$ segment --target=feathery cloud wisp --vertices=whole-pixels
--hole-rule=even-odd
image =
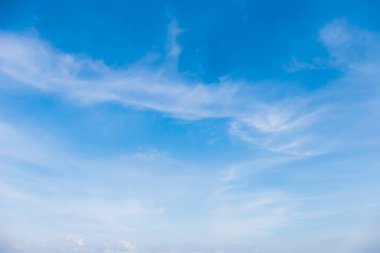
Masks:
[[[311,110],[299,110],[293,105],[301,103],[297,97],[284,98],[273,104],[266,101],[265,97],[255,87],[259,85],[228,80],[224,80],[219,83],[208,85],[199,82],[193,83],[179,77],[178,73],[172,73],[176,70],[160,71],[167,66],[156,69],[136,65],[126,69],[112,69],[101,62],[60,52],[56,50],[35,36],[21,35],[3,32],[0,35],[0,47],[4,50],[0,51],[0,71],[3,85],[19,85],[28,86],[46,92],[57,93],[77,102],[89,104],[111,102],[115,102],[130,107],[161,112],[172,117],[189,120],[197,120],[207,118],[224,118],[230,120],[232,127],[232,134],[270,151],[297,154],[312,153],[308,150],[303,150],[303,145],[298,136],[293,135],[289,138],[278,139],[277,135],[291,136],[292,130],[306,127],[315,119],[317,114]],[[169,47],[171,58],[178,57],[180,50],[176,38],[180,30],[175,23],[171,23],[169,30]],[[250,134],[257,135],[265,141],[244,137],[241,133],[242,128],[249,130]],[[274,144],[283,148],[271,147],[272,139],[276,139],[281,144]],[[288,151],[289,144],[297,152]],[[300,139],[305,140],[301,135]]]

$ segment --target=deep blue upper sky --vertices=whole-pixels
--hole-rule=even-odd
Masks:
[[[326,56],[326,52],[316,39],[319,28],[334,18],[343,17],[358,25],[371,29],[380,29],[380,5],[378,1],[339,0],[335,1],[306,1],[302,0],[280,1],[273,0],[263,1],[136,1],[64,1],[60,2],[44,1],[10,1],[6,0],[1,3],[1,15],[0,24],[3,29],[22,31],[35,28],[42,38],[46,39],[61,50],[77,54],[87,55],[93,58],[102,60],[109,65],[117,67],[128,65],[142,58],[149,52],[161,53],[165,50],[166,26],[174,17],[185,32],[178,39],[183,48],[178,69],[192,78],[214,83],[219,77],[228,75],[256,80],[278,78],[284,76],[284,66],[295,56],[307,62],[313,58]],[[321,70],[318,79],[308,86],[322,85],[327,79],[335,77],[333,71]],[[287,79],[307,78],[302,75],[290,74]]]

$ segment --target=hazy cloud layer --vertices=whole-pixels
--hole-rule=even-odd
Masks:
[[[138,110],[149,110],[189,122],[207,119],[224,119],[228,122],[226,130],[230,136],[258,148],[262,152],[241,162],[216,168],[185,163],[159,150],[152,150],[93,158],[79,155],[62,147],[59,137],[54,139],[5,119],[0,120],[0,211],[5,214],[0,220],[0,226],[11,230],[0,230],[0,235],[8,239],[0,242],[0,251],[9,252],[121,252],[125,253],[164,252],[192,252],[198,247],[200,252],[250,252],[329,252],[373,253],[378,247],[372,221],[378,219],[376,197],[378,188],[374,178],[378,174],[376,158],[371,157],[358,161],[352,158],[327,166],[321,162],[315,164],[314,157],[341,152],[378,151],[378,136],[366,134],[378,126],[379,114],[379,95],[380,39],[378,35],[351,25],[343,19],[337,19],[323,27],[319,33],[319,41],[329,52],[331,58],[323,60],[324,67],[337,69],[342,72],[339,78],[314,91],[303,91],[279,85],[274,81],[254,83],[223,78],[218,83],[210,84],[190,81],[182,77],[175,67],[182,51],[177,39],[182,30],[174,20],[168,28],[167,56],[164,64],[154,67],[139,63],[127,69],[114,69],[99,61],[61,52],[35,35],[1,32],[0,37],[0,81],[3,88],[31,89],[61,96],[77,106],[91,106],[102,103],[116,103]],[[278,178],[277,186],[270,185],[274,174],[293,169],[298,173]],[[300,192],[296,185],[320,182],[319,191],[314,193],[307,186]],[[353,187],[345,187],[343,181],[356,182],[361,178],[366,181]],[[339,177],[339,187],[328,183]],[[297,71],[313,66],[295,66]],[[359,173],[363,166],[367,169],[365,176]],[[319,172],[313,174],[313,166],[318,166]],[[353,217],[356,222],[347,224]]]

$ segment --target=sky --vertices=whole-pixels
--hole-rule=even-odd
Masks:
[[[284,1],[268,0],[176,1],[172,0],[44,1],[1,0],[0,5],[0,253],[183,253],[380,253],[380,2],[375,0],[292,0]]]

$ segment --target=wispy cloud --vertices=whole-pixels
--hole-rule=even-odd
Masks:
[[[334,61],[335,66],[342,68],[351,74],[362,75],[372,75],[377,73],[376,69],[380,62],[379,58],[380,52],[380,47],[378,43],[380,39],[380,35],[350,24],[344,19],[336,19],[321,29],[319,34],[319,38],[329,51]]]
[[[286,71],[290,73],[302,71],[307,70],[312,70],[325,69],[329,68],[329,63],[324,60],[321,58],[314,58],[309,62],[300,61],[300,60],[293,56],[289,65],[285,66]]]
[[[272,139],[278,138],[271,134],[281,132],[285,135],[293,129],[307,127],[312,121],[317,119],[317,113],[312,109],[299,110],[295,107],[303,100],[296,97],[284,97],[274,104],[270,101],[266,101],[266,94],[261,89],[259,84],[255,84],[224,79],[218,83],[207,85],[200,82],[190,82],[180,77],[180,73],[164,64],[157,68],[136,65],[127,69],[112,69],[101,62],[60,52],[33,35],[24,35],[2,32],[0,36],[0,47],[4,50],[0,51],[0,68],[2,75],[2,85],[24,85],[46,92],[57,93],[77,102],[89,104],[111,102],[115,102],[127,106],[141,109],[159,111],[169,116],[189,120],[197,120],[207,118],[222,118],[229,119],[231,123],[232,134],[264,148],[268,148],[274,152],[287,152],[288,146],[302,148],[305,137],[292,136],[281,144],[281,148],[271,146],[272,140],[256,141],[256,139],[243,136],[237,128],[249,129],[250,135],[260,135],[260,139],[266,139],[267,134]],[[174,20],[169,26],[167,63],[176,62],[181,50],[177,38],[181,30]],[[313,151],[304,151],[308,153]]]
[[[174,20],[172,20],[168,28],[168,32],[166,50],[167,50],[166,57],[166,64],[173,65],[172,68],[177,67],[178,59],[182,50],[178,42],[178,37],[182,32],[182,31],[179,27],[177,22],[174,18]]]
[[[220,237],[226,238],[226,243],[232,243],[252,236],[265,234],[277,229],[284,215],[281,196],[270,193],[259,193],[245,198],[226,192],[215,192],[214,186],[219,180],[220,171],[198,173],[202,168],[187,170],[192,164],[183,164],[158,151],[152,150],[123,154],[117,157],[79,158],[67,150],[54,148],[45,140],[41,146],[33,146],[33,143],[39,143],[42,138],[35,134],[31,138],[27,131],[8,123],[1,123],[13,132],[13,138],[18,141],[14,146],[15,154],[11,156],[1,156],[0,204],[7,207],[0,223],[17,231],[36,231],[36,237],[18,232],[18,242],[10,241],[10,247],[19,249],[13,252],[27,252],[28,249],[37,252],[54,251],[101,252],[114,251],[130,253],[135,252],[149,252],[138,243],[132,243],[128,240],[143,242],[148,239],[151,243],[168,242],[181,228],[184,238],[177,238],[177,243],[218,243]],[[35,152],[44,154],[51,159],[37,156],[32,160],[21,155],[25,150],[23,144],[34,147]],[[15,210],[29,210],[22,217]],[[1,142],[0,149],[6,149],[9,143]],[[228,222],[230,226],[227,230],[222,223]],[[112,235],[111,239],[97,240],[96,238],[108,238]],[[30,170],[33,164],[37,165],[35,170]],[[256,227],[254,234],[249,228]],[[145,232],[151,230],[154,235]],[[123,238],[119,242],[114,238]]]

